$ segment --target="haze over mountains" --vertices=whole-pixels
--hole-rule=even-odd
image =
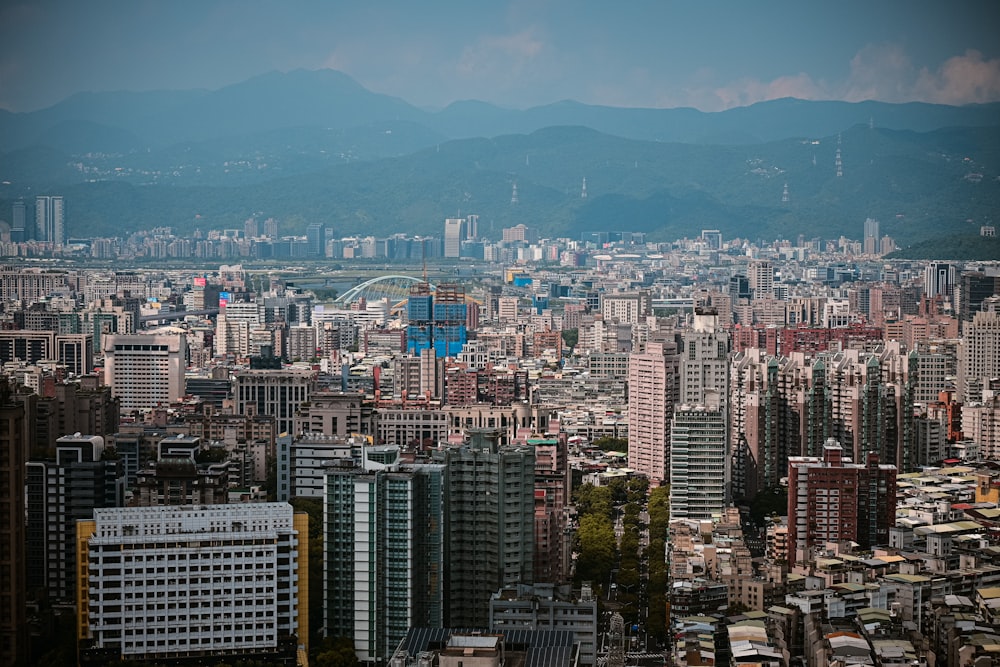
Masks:
[[[617,228],[647,231],[657,241],[696,235],[702,227],[720,228],[728,237],[775,238],[856,236],[865,216],[880,217],[885,232],[907,243],[941,235],[975,232],[1000,209],[1000,104],[954,107],[924,104],[814,102],[786,99],[715,113],[686,109],[630,109],[590,106],[568,101],[520,111],[469,101],[432,112],[368,90],[339,71],[300,71],[264,75],[215,91],[80,94],[42,111],[19,114],[0,111],[0,220],[9,215],[11,200],[53,192],[66,196],[68,236],[120,235],[128,230],[170,225],[178,230],[233,227],[255,212],[279,218],[289,234],[316,220],[333,226],[337,234],[440,233],[443,217],[478,212],[486,230],[523,222],[551,234],[574,236],[584,230]],[[839,145],[844,175],[837,178],[834,162]],[[510,205],[513,183],[518,183],[519,204]],[[587,178],[588,198],[581,198],[582,179]]]

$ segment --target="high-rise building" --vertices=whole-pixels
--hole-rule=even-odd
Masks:
[[[878,220],[874,218],[867,218],[864,224],[863,253],[867,255],[879,255],[881,244],[880,225]]]
[[[445,624],[458,627],[487,627],[489,620],[489,602],[493,593],[505,586],[521,583],[533,583],[534,495],[535,460],[533,450],[525,446],[500,446],[501,431],[495,430],[471,431],[469,442],[458,448],[449,448],[435,455],[447,465],[448,544],[446,548],[445,597],[446,603]]]
[[[718,396],[724,413],[727,402],[726,396],[728,389],[730,338],[728,333],[719,325],[719,317],[716,309],[706,308],[696,308],[691,329],[684,332],[682,337],[683,347],[680,356],[680,385],[679,402],[690,405],[705,405],[707,392],[712,392]]]
[[[322,257],[325,253],[326,229],[324,223],[311,223],[306,227],[307,249],[307,254],[311,257]]]
[[[278,222],[274,217],[269,217],[264,222],[263,228],[264,230],[264,236],[271,239],[278,239]]]
[[[808,457],[793,457],[789,459],[788,476],[788,504],[789,566],[812,560],[814,548],[824,546],[827,542],[852,541],[858,543],[863,550],[888,544],[888,531],[895,524],[897,467],[879,463],[878,454],[869,453],[864,464],[854,464],[844,458],[844,451],[836,440],[831,438],[825,443],[822,458]]]
[[[989,379],[1000,377],[1000,310],[993,310],[989,299],[984,307],[989,309],[978,312],[964,330],[958,351],[959,365],[958,387],[960,400],[964,403],[978,402],[982,400],[982,393]]]
[[[567,580],[570,573],[568,528],[565,509],[570,502],[571,484],[566,435],[561,434],[540,438],[529,438],[526,443],[535,450],[535,467],[534,558],[533,573],[535,581],[557,584]]]
[[[720,515],[731,500],[727,473],[729,458],[725,408],[717,403],[713,405],[681,405],[674,412],[670,434],[670,518],[707,519]]]
[[[81,659],[112,656],[125,661],[168,662],[175,659],[245,659],[277,664],[295,664],[297,650],[307,650],[309,621],[308,518],[285,503],[243,503],[203,507],[137,507],[94,510],[93,520],[77,522],[77,569],[81,574],[78,599],[78,643]]]
[[[22,200],[18,200],[13,203],[12,208],[11,241],[17,243],[27,241],[28,230],[26,228],[26,203]]]
[[[632,353],[629,357],[629,382],[628,415],[629,437],[628,466],[638,473],[646,476],[655,484],[666,482],[669,475],[669,427],[674,405],[677,401],[677,385],[678,359],[676,343],[670,342],[656,343],[649,342],[645,351]]]
[[[76,593],[76,521],[91,518],[95,508],[122,506],[124,499],[124,479],[121,463],[117,460],[103,460],[104,437],[77,434],[60,437],[56,442],[55,458],[43,461],[30,461],[27,465],[27,553],[28,557],[27,580],[30,589],[46,589],[49,600],[73,603]]]
[[[723,240],[722,233],[718,230],[706,230],[701,230],[701,237],[709,249],[714,250],[722,250]]]
[[[925,268],[924,287],[924,295],[932,299],[938,297],[950,304],[954,295],[956,280],[956,270],[953,264],[938,262],[932,262]]]
[[[22,667],[28,664],[28,644],[26,610],[26,561],[25,498],[26,464],[28,445],[28,427],[25,416],[25,407],[14,399],[11,385],[5,377],[0,377],[0,664]]]
[[[754,299],[768,299],[773,298],[774,292],[774,266],[772,262],[764,260],[752,262],[748,268],[748,277],[749,287]]]
[[[303,404],[309,402],[310,397],[317,387],[317,372],[309,369],[253,369],[238,371],[233,378],[233,396],[238,414],[270,415],[276,419],[276,433],[292,433],[296,413]]]
[[[984,301],[993,295],[1000,295],[1000,266],[987,267],[982,271],[966,272],[962,273],[958,283],[955,299],[955,309],[959,317],[960,325],[963,331],[981,309]]]
[[[462,218],[445,219],[444,236],[444,257],[449,258],[457,258],[461,256],[461,245],[466,236],[466,220]]]
[[[36,240],[47,242],[57,246],[61,245],[65,242],[64,232],[64,204],[62,196],[37,196],[36,201],[35,217],[36,221]]]
[[[104,336],[105,384],[112,388],[112,395],[120,399],[122,409],[142,409],[168,405],[181,399],[184,392],[184,374],[187,363],[187,338],[183,335],[114,335]]]
[[[467,340],[467,309],[464,288],[454,283],[440,283],[432,293],[429,284],[421,282],[411,288],[407,304],[407,352],[412,355],[422,355],[423,351],[432,348],[438,358],[455,357],[460,353]]]
[[[364,464],[358,468],[351,461],[329,469],[325,479],[324,584],[324,626],[329,637],[351,637],[358,659],[363,663],[384,664],[411,627],[443,627],[445,602],[444,591],[446,504],[445,466],[439,464],[399,465],[397,447],[372,449],[363,454]]]

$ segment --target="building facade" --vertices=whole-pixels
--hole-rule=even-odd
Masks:
[[[168,405],[181,399],[185,393],[184,374],[187,363],[187,338],[182,335],[112,335],[104,337],[104,366],[105,384],[112,388],[112,394],[120,399],[122,409],[146,409]]]
[[[78,639],[82,658],[91,655],[113,656],[125,660],[219,659],[224,657],[266,660],[269,664],[296,665],[296,650],[308,646],[308,523],[306,515],[293,513],[292,507],[281,502],[200,507],[149,507],[94,510],[94,519],[77,523],[79,585],[78,602]]]
[[[677,374],[678,362],[676,345],[672,343],[651,343],[647,344],[645,352],[632,353],[629,358],[629,380],[628,425],[629,439],[628,466],[646,477],[656,484],[665,482],[669,474],[669,427],[674,405],[677,400]]]
[[[788,477],[788,558],[790,566],[812,560],[814,548],[843,540],[857,542],[862,550],[889,543],[889,530],[895,523],[896,495],[896,466],[879,464],[878,454],[869,453],[865,464],[855,464],[846,459],[840,443],[831,438],[825,443],[822,458],[806,457],[789,458]]]
[[[370,457],[366,454],[364,466],[355,466],[351,461],[330,469],[326,475],[324,545],[324,626],[329,637],[351,637],[356,655],[362,663],[384,664],[411,626],[442,627],[444,616],[445,524],[445,466],[431,464],[402,466],[394,461],[398,456],[397,448],[386,448]],[[371,458],[394,462],[376,464]]]

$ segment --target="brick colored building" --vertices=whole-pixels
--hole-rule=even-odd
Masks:
[[[829,438],[824,446],[823,457],[793,457],[789,459],[788,474],[788,558],[790,566],[810,560],[816,547],[822,547],[826,542],[856,541],[863,550],[888,542],[888,532],[895,519],[897,470],[895,466],[879,464],[877,453],[868,453],[866,464],[856,464],[844,459],[844,451],[838,441]]]

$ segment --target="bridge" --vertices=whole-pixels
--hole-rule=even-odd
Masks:
[[[346,306],[363,298],[367,301],[376,301],[386,298],[392,303],[398,303],[408,298],[410,289],[413,285],[424,282],[421,278],[403,275],[387,275],[367,280],[338,296],[334,303]],[[436,286],[430,284],[431,291],[435,290]]]

